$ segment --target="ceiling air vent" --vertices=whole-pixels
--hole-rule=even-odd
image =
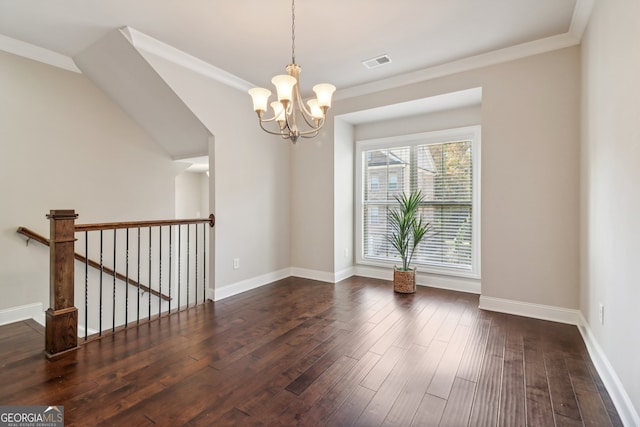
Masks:
[[[385,54],[380,56],[363,61],[362,60],[362,64],[367,68],[370,69],[374,68],[390,63],[391,61],[390,57]]]

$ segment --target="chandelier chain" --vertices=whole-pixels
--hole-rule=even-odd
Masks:
[[[292,28],[291,26],[292,32],[292,63],[294,64],[296,63],[295,58],[295,0],[292,0]]]

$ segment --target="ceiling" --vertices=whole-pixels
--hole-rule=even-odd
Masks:
[[[301,82],[305,91],[314,83],[329,82],[338,86],[338,92],[408,75],[476,57],[541,43],[561,47],[579,43],[593,0],[397,0],[326,0],[322,1],[298,0],[296,4],[296,61],[302,68]],[[284,68],[291,60],[291,0],[236,0],[230,1],[178,0],[0,0],[0,49],[10,41],[20,41],[73,58],[115,28],[127,26],[215,66],[255,85],[269,87],[272,75],[284,73]],[[373,69],[366,69],[360,62],[386,53],[392,59],[389,64]]]

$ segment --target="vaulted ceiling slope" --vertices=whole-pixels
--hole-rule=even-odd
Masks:
[[[207,129],[135,48],[130,41],[126,29],[115,29],[74,57],[75,63],[92,81],[113,99],[163,147],[173,159],[183,159],[208,154],[208,137],[212,135]]]
[[[302,83],[304,92],[313,84],[326,81],[338,86],[337,98],[355,95],[434,76],[578,44],[595,0],[403,0],[399,2],[384,0],[327,0],[320,2],[298,0],[296,4],[296,60],[302,67]],[[256,1],[252,0],[215,1],[123,0],[58,0],[54,2],[35,0],[0,0],[0,49],[43,58],[69,68],[75,67],[71,60],[116,28],[128,26],[253,85],[269,86],[271,76],[281,73],[291,58],[291,0]],[[382,54],[389,55],[391,63],[369,70],[360,62]]]

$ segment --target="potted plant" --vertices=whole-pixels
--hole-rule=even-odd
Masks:
[[[414,293],[416,289],[415,278],[416,270],[410,266],[413,256],[418,245],[424,238],[431,228],[431,224],[424,221],[423,217],[419,213],[420,204],[423,200],[423,194],[419,191],[414,191],[409,194],[402,193],[395,196],[398,206],[388,211],[388,221],[391,229],[391,233],[387,238],[389,242],[398,253],[402,261],[402,267],[394,266],[394,291],[400,293]]]

